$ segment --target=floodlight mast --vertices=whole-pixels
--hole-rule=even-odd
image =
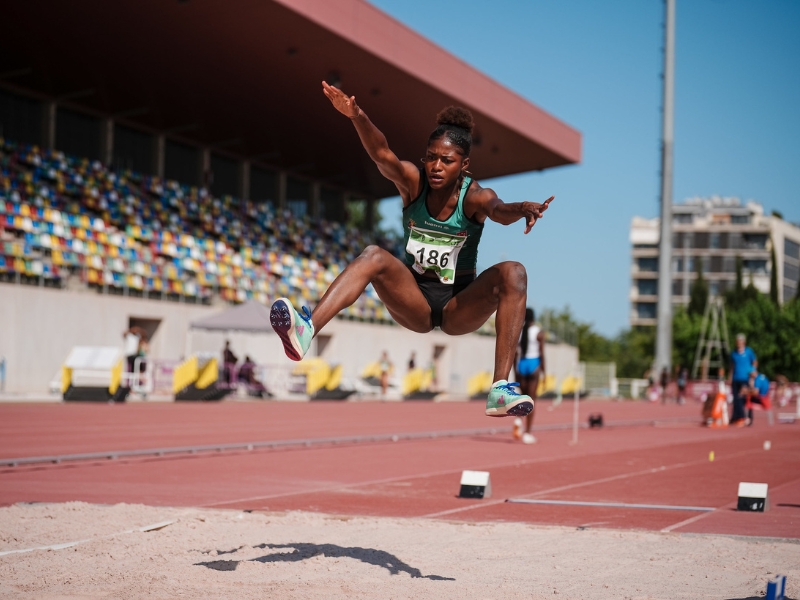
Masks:
[[[675,6],[675,0],[665,0],[665,33],[663,89],[661,189],[661,203],[659,257],[657,319],[655,369],[656,375],[664,368],[671,370],[672,331],[672,275],[671,271],[672,253],[672,207],[674,87]]]

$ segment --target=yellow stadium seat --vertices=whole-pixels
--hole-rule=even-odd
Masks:
[[[343,373],[343,368],[341,364],[334,367],[331,371],[330,375],[325,387],[328,391],[332,391],[337,389],[341,384],[342,377]]]
[[[546,393],[555,391],[556,383],[554,375],[550,374],[546,374],[545,378],[540,378],[539,383],[537,390],[537,395],[541,395]]]
[[[493,374],[488,371],[481,371],[468,379],[467,384],[467,391],[470,397],[486,393],[488,393],[493,382]]]
[[[403,377],[401,389],[403,395],[405,396],[421,390],[423,385],[424,373],[423,369],[419,368],[415,368],[409,372]]]
[[[570,394],[574,394],[576,390],[580,391],[581,386],[582,382],[580,378],[577,378],[573,376],[568,376],[562,381],[561,388],[561,394],[564,395]]]
[[[380,378],[381,372],[380,363],[377,361],[374,362],[370,363],[363,369],[362,374],[361,373],[362,378],[366,379],[371,377]]]

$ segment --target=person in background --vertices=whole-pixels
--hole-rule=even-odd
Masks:
[[[756,371],[758,364],[757,358],[754,352],[746,343],[746,337],[742,332],[736,335],[736,347],[730,356],[730,377],[729,381],[733,397],[733,409],[730,424],[734,426],[746,426],[745,403],[751,375]]]
[[[272,396],[267,391],[262,382],[255,375],[256,364],[247,354],[237,374],[238,381],[245,384],[249,395],[263,397]]]
[[[776,387],[774,396],[779,406],[784,407],[788,405],[792,397],[792,391],[789,386],[789,382],[786,376],[780,374],[776,376]]]
[[[667,389],[670,382],[669,370],[665,367],[663,367],[660,376],[660,384],[661,400],[662,404],[665,404],[667,400]]]
[[[677,373],[677,380],[678,396],[677,398],[678,404],[682,405],[685,404],[686,399],[685,399],[687,383],[688,383],[688,371],[685,367],[679,366]]]
[[[238,358],[230,347],[230,341],[226,340],[223,352],[223,377],[225,382],[229,384],[234,383],[234,372]]]
[[[379,362],[380,370],[380,382],[382,397],[385,399],[388,388],[389,376],[392,368],[392,364],[386,351],[383,351]]]
[[[771,410],[771,401],[769,395],[770,382],[764,374],[756,371],[752,372],[746,396],[746,423],[749,427],[753,422],[753,404],[758,404],[762,406],[764,410]]]
[[[148,340],[147,332],[142,327],[136,326],[132,326],[123,333],[124,354],[125,354],[127,366],[127,372],[132,373],[134,372],[136,358],[147,356],[146,355]],[[140,361],[139,371],[143,371],[143,361]]]
[[[414,370],[416,366],[416,352],[412,350],[408,363],[408,371],[410,372]]]
[[[515,367],[516,375],[520,383],[521,394],[530,396],[534,402],[534,409],[525,418],[525,427],[523,433],[523,423],[520,417],[515,419],[513,430],[513,438],[522,440],[526,444],[532,444],[536,442],[536,438],[531,434],[534,415],[536,397],[540,380],[544,375],[545,371],[544,354],[545,334],[535,322],[535,314],[533,308],[527,307],[519,345],[517,352],[518,360]]]

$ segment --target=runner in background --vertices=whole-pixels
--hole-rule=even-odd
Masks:
[[[539,383],[545,374],[544,350],[545,342],[545,334],[535,322],[535,314],[533,309],[529,307],[526,311],[518,351],[519,359],[515,367],[516,377],[519,381],[522,393],[531,397],[534,401],[534,406]],[[532,433],[534,414],[533,410],[526,416],[524,431],[522,419],[518,417],[514,421],[513,435],[514,439],[520,439],[526,444],[534,444],[536,440]]]
[[[448,107],[438,114],[436,127],[428,138],[421,168],[398,158],[390,148],[384,135],[370,120],[353,97],[323,82],[323,93],[337,110],[351,120],[368,155],[374,161],[382,175],[394,183],[402,199],[405,252],[401,260],[378,246],[370,245],[334,280],[312,313],[304,306],[300,314],[286,297],[276,300],[271,309],[271,323],[282,340],[287,357],[300,361],[307,351],[314,336],[340,311],[354,303],[370,283],[395,321],[412,332],[425,333],[437,327],[449,335],[461,335],[475,331],[496,312],[496,340],[493,384],[487,399],[485,414],[489,416],[525,416],[533,409],[533,401],[528,395],[520,395],[507,379],[514,361],[515,350],[520,334],[527,293],[527,275],[524,267],[516,261],[501,262],[476,275],[477,250],[486,219],[508,226],[522,219],[526,235],[543,215],[553,198],[542,203],[530,202],[504,203],[491,189],[481,187],[469,174],[473,121],[471,113],[464,108]]]

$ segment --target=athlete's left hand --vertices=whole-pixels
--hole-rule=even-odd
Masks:
[[[539,218],[542,218],[550,203],[555,198],[552,196],[543,203],[529,202],[523,202],[522,205],[523,213],[526,220],[526,228],[524,233],[528,234]]]

